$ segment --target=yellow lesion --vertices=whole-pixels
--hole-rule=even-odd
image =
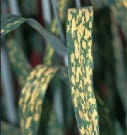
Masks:
[[[76,71],[76,83],[79,83],[79,73],[80,72]]]
[[[85,12],[86,21],[87,23],[90,19],[90,13],[87,9]]]
[[[71,62],[73,63],[75,61],[75,57],[73,52],[71,55]]]
[[[36,74],[36,70],[33,70],[30,74],[30,75],[27,79],[27,81],[31,80],[35,75]]]
[[[35,105],[35,100],[39,94],[38,89],[34,89],[32,94],[31,97],[29,104],[34,105]]]
[[[44,75],[47,76],[57,70],[59,68],[50,68],[52,69],[48,69],[45,73]]]
[[[81,133],[81,135],[85,135],[85,130],[83,125],[81,128],[82,129],[79,129]]]
[[[75,32],[77,28],[76,25],[76,21],[74,17],[72,20],[72,24],[71,28],[72,26],[71,31],[72,37],[74,37],[74,32]]]
[[[91,48],[92,44],[92,40],[91,39],[88,43],[88,47],[89,45]]]
[[[39,117],[40,118],[38,113],[35,113],[34,115],[34,119],[37,123],[39,121]]]
[[[72,88],[72,94],[76,93],[75,92],[75,90],[73,86]]]
[[[78,88],[75,92],[73,100],[74,100],[74,104],[76,108],[78,105],[78,101],[79,93]]]
[[[25,128],[29,128],[31,124],[32,118],[33,117],[28,117],[26,120],[26,124]]]
[[[72,71],[74,74],[76,70],[74,66],[72,67]]]
[[[80,96],[82,99],[83,100],[84,100],[85,94],[86,93],[82,92],[81,91]]]
[[[74,86],[75,84],[75,78],[73,74],[71,77],[71,82]]]
[[[68,21],[71,21],[72,20],[72,16],[71,12],[69,12],[68,17]]]
[[[47,67],[42,67],[44,68],[39,69],[39,71],[37,71],[36,76],[39,77],[40,77],[42,73],[43,73],[46,68]]]
[[[82,44],[83,49],[86,49],[86,43],[83,39]]]
[[[86,28],[85,31],[84,39],[87,40],[90,36],[91,38],[91,31]]]
[[[26,90],[26,92],[24,100],[26,103],[27,101],[30,97],[30,95],[29,90]]]
[[[75,42],[74,47],[75,45],[75,58],[78,59],[80,55],[79,45]]]
[[[83,20],[77,28],[78,33],[79,32],[78,36],[79,34],[80,36],[78,39],[78,43],[81,39],[81,38],[83,35],[85,29],[84,28],[84,22]]]
[[[127,1],[123,1],[122,4],[123,6],[127,7]]]

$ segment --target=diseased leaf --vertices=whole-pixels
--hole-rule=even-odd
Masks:
[[[20,122],[22,133],[26,135],[28,134],[32,135],[36,135],[38,131],[41,115],[42,106],[44,97],[48,86],[51,80],[55,74],[58,70],[60,68],[56,67],[50,67],[38,65],[35,69],[34,68],[27,79],[26,83],[21,92],[19,104],[20,108],[19,107],[20,118]],[[44,117],[46,116],[41,116]]]
[[[66,53],[66,49],[64,44],[56,37],[44,29],[36,20],[29,18],[25,19],[27,18],[23,18],[18,16],[9,16],[9,17],[3,20],[2,19],[1,26],[2,26],[1,29],[1,37],[3,37],[9,33],[14,30],[18,27],[25,22],[27,23],[33,28],[42,36],[43,36],[46,41],[50,43],[54,49],[58,54],[65,55]]]
[[[18,81],[21,87],[24,85],[27,78],[32,68],[25,56],[23,51],[19,44],[17,43],[16,39],[8,38],[5,43],[6,48],[9,56],[9,59],[10,61],[15,74],[16,74],[16,75],[18,79]]]
[[[66,29],[66,33],[68,49],[68,63],[70,87],[72,96],[72,99],[74,107],[76,118],[81,135],[98,135],[99,133],[98,118],[97,106],[96,101],[93,90],[92,73],[93,75],[93,59],[91,51],[92,45],[92,37],[91,33],[93,21],[93,11],[92,7],[86,7],[88,8],[76,9],[69,9],[68,12],[67,24]]]

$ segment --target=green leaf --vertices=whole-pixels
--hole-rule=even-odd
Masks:
[[[21,87],[24,85],[27,78],[32,68],[25,56],[25,55],[22,48],[21,47],[15,38],[9,37],[11,38],[8,38],[5,42],[5,44],[9,58],[10,61],[15,74],[16,74],[16,75],[18,79],[18,81]]]
[[[35,135],[37,134],[39,126],[41,115],[41,113],[44,108],[42,108],[44,97],[48,86],[51,80],[54,77],[55,73],[60,69],[57,67],[50,67],[40,65],[33,69],[32,71],[27,79],[26,83],[21,92],[19,104],[20,108],[19,107],[20,118],[20,122],[22,133],[26,135],[28,134]],[[45,116],[43,116],[41,117],[45,118]]]
[[[61,55],[65,55],[66,53],[66,49],[64,44],[56,37],[44,29],[36,20],[29,18],[24,18],[17,16],[11,16],[7,18],[3,20],[2,19],[1,26],[1,36],[2,38],[9,33],[14,30],[18,27],[25,22],[27,23],[33,28],[42,36],[43,36],[46,41],[50,43],[56,52]]]
[[[99,120],[99,127],[100,135],[115,135],[116,133],[115,128],[114,124],[115,126],[115,123],[112,119],[112,117],[110,113],[109,109],[106,105],[105,103],[97,92],[95,92],[95,96],[97,101],[98,108]]]
[[[1,134],[4,135],[11,135],[9,134],[17,135],[21,135],[21,132],[19,128],[18,127],[14,127],[13,125],[6,122],[1,121]]]
[[[112,16],[117,23],[118,23],[122,30],[122,31],[124,34],[127,40],[127,24],[126,26],[127,18],[127,14],[126,16],[127,12],[127,1],[125,0],[91,0],[92,5],[96,8],[98,9],[99,8],[103,8],[105,6],[110,8],[112,12]]]
[[[94,95],[93,88],[93,83],[92,79],[93,73],[93,59],[91,50],[92,46],[92,37],[91,32],[93,21],[93,11],[92,7],[85,7],[87,8],[77,9],[69,9],[68,12],[67,24],[66,29],[66,33],[68,49],[68,61],[69,77],[71,93],[75,112],[76,118],[81,135],[98,135],[99,133],[98,116],[96,100]]]

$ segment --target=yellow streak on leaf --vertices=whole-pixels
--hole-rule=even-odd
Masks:
[[[26,121],[26,128],[30,128],[29,127],[31,123],[32,117],[28,117]]]

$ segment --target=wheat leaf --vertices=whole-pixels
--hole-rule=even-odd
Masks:
[[[43,36],[46,41],[50,43],[56,52],[61,55],[65,55],[66,53],[66,49],[64,44],[56,37],[44,29],[36,20],[29,18],[24,18],[17,16],[9,16],[9,17],[3,20],[2,19],[1,26],[1,36],[2,38],[9,33],[17,28],[22,24],[25,22],[27,23],[33,28],[42,36]]]
[[[40,65],[33,69],[32,71],[28,77],[26,83],[21,92],[19,103],[20,109],[19,107],[20,118],[20,122],[22,133],[26,135],[29,134],[33,135],[37,134],[39,126],[41,115],[42,106],[45,94],[48,86],[51,80],[55,74],[58,70],[60,68],[56,67],[49,67]],[[45,117],[44,115],[43,117]]]
[[[8,53],[10,62],[14,71],[14,72],[16,75],[18,79],[18,81],[21,87],[23,86],[32,68],[25,56],[25,55],[21,47],[18,43],[16,39],[12,38],[8,38],[5,43],[6,48]]]
[[[93,90],[92,73],[93,75],[93,59],[91,51],[92,45],[92,37],[91,35],[93,15],[93,11],[92,7],[86,7],[88,8],[76,9],[69,9],[68,11],[67,24],[66,29],[66,33],[68,49],[68,63],[69,75],[71,94],[75,112],[76,118],[81,135],[97,135],[99,134],[98,117],[97,106],[96,101]]]

